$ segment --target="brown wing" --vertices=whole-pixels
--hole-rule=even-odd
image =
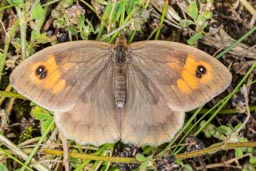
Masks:
[[[143,71],[136,67],[131,65],[128,69],[129,73],[128,82],[128,95],[124,113],[121,114],[121,138],[123,142],[135,144],[139,146],[144,144],[153,145],[158,145],[172,139],[177,132],[183,124],[184,120],[184,112],[180,111],[175,111],[170,108],[160,93],[160,91],[155,87],[155,83],[151,83],[151,78],[147,77]]]
[[[13,72],[10,77],[10,81],[14,88],[20,93],[44,108],[57,112],[66,111],[73,107],[80,96],[86,87],[90,86],[99,72],[102,72],[103,68],[110,62],[110,58],[109,58],[111,46],[110,44],[92,41],[77,41],[73,42],[63,43],[45,49],[33,55],[21,63]]]
[[[78,101],[72,109],[66,112],[59,112],[54,115],[56,123],[58,127],[64,134],[67,138],[72,139],[82,144],[92,144],[97,146],[101,145],[105,143],[114,143],[120,139],[120,116],[116,108],[114,100],[112,82],[112,68],[110,63],[100,72],[96,75],[94,80],[92,84],[84,90],[84,91],[80,96]]]
[[[55,122],[57,126],[64,134],[67,138],[72,139],[83,144],[89,144],[100,145],[109,142],[114,142],[120,139],[120,120],[117,114],[113,97],[112,74],[111,45],[105,43],[90,41],[77,41],[56,45],[45,49],[37,53],[26,60],[15,69],[11,76],[10,81],[17,91],[46,109],[54,111]]]
[[[143,41],[145,42],[132,43],[130,47],[130,53],[131,57],[130,64],[133,68],[139,68],[150,81],[148,86],[154,85],[159,93],[159,97],[164,99],[170,108],[179,111],[189,111],[203,105],[217,95],[224,91],[230,83],[232,78],[230,73],[226,67],[213,57],[204,52],[192,47],[182,44],[173,42],[161,41]]]
[[[162,41],[146,41],[144,42],[132,43],[129,50],[128,87],[128,94],[126,106],[121,122],[121,139],[125,142],[134,143],[138,145],[146,144],[157,145],[167,141],[173,137],[183,124],[184,112],[201,106],[220,93],[225,90],[230,83],[231,79],[231,75],[227,69],[218,61],[209,55],[197,49],[178,43]]]

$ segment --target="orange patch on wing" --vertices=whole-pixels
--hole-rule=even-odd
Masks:
[[[42,61],[35,63],[32,67],[31,78],[34,82],[37,85],[43,88],[44,89],[51,91],[54,94],[58,93],[65,88],[65,80],[61,79],[62,74],[58,67],[57,62],[56,64],[55,56],[50,54],[46,60],[47,61]],[[42,79],[41,80],[37,74],[36,76],[36,71],[39,66],[44,66],[47,73],[46,77]]]
[[[56,70],[54,71],[49,72],[51,71],[49,71],[47,78],[43,81],[45,81],[44,88],[49,89],[50,89],[55,86],[56,82],[60,79],[61,76],[60,71]]]
[[[182,79],[178,79],[177,82],[176,82],[179,89],[180,90],[185,93],[187,94],[191,94],[192,92],[192,91],[185,81]]]
[[[52,89],[52,91],[55,95],[56,94],[60,92],[65,88],[65,84],[66,84],[65,80],[62,79],[60,80],[56,83]]]
[[[198,80],[196,78],[193,74],[190,74],[192,73],[186,70],[183,70],[181,74],[181,75],[183,79],[188,85],[190,87],[193,89],[197,89],[199,88],[198,84]]]
[[[186,93],[190,93],[191,89],[198,89],[199,87],[199,83],[206,84],[210,82],[213,78],[212,74],[212,69],[210,65],[206,62],[202,61],[198,61],[196,60],[196,56],[189,54],[188,53],[185,63],[181,72],[181,78],[183,79],[179,79],[177,82],[177,85],[180,90]],[[202,74],[202,77],[200,78],[196,76],[196,75],[198,68],[200,65],[206,68],[206,73]]]
[[[34,64],[33,64],[31,68],[31,74],[30,72],[31,76],[30,74],[31,79],[34,83],[34,84],[38,85],[41,84],[42,81],[39,79],[35,72],[36,72],[36,70],[39,66],[43,65],[43,62],[38,62]]]
[[[204,84],[206,84],[212,80],[213,80],[213,76],[212,73],[213,71],[211,66],[209,66],[211,65],[205,62],[201,61],[200,63],[199,61],[199,65],[201,65],[205,67],[206,69],[206,73],[201,77],[203,78],[199,79],[200,82]]]
[[[194,73],[196,70],[197,64],[198,66],[196,59],[195,61],[195,56],[189,54],[187,57],[186,62],[185,60],[185,64],[183,70],[186,70],[192,73]]]

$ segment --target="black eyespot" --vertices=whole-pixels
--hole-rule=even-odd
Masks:
[[[197,69],[201,74],[205,74],[206,72],[206,68],[204,66],[200,65],[197,67]]]
[[[206,74],[207,70],[206,69],[203,65],[199,65],[198,67],[197,65],[196,76],[198,78],[202,78],[202,75]]]
[[[45,71],[45,67],[41,65],[36,69],[36,75],[40,75],[41,73]]]
[[[46,66],[40,65],[36,70],[35,72],[36,74],[39,78],[40,79],[44,79],[47,75],[48,72],[45,67]]]
[[[46,78],[47,76],[47,72],[48,74],[47,70],[45,71],[41,74],[40,74],[39,78],[42,79]]]

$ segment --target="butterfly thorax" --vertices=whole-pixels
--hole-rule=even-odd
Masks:
[[[124,66],[126,63],[126,50],[125,46],[121,45],[119,45],[116,47],[116,51],[115,62],[118,66]]]
[[[114,94],[116,106],[118,108],[123,108],[125,105],[126,100],[127,96],[127,53],[127,49],[126,40],[122,39],[116,41],[115,50],[114,64],[113,71],[114,90]]]

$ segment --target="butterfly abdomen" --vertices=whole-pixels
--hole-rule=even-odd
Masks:
[[[122,108],[125,106],[127,95],[127,71],[127,50],[128,48],[126,43],[126,39],[123,37],[116,41],[116,43],[114,46],[115,51],[116,51],[114,55],[114,66],[113,70],[114,74],[113,75],[114,87],[114,91],[115,103],[117,108]]]
[[[114,84],[114,95],[115,99],[116,107],[121,108],[123,108],[125,104],[126,100],[127,93],[126,80],[126,69],[127,65],[120,66],[116,64],[114,66]]]

